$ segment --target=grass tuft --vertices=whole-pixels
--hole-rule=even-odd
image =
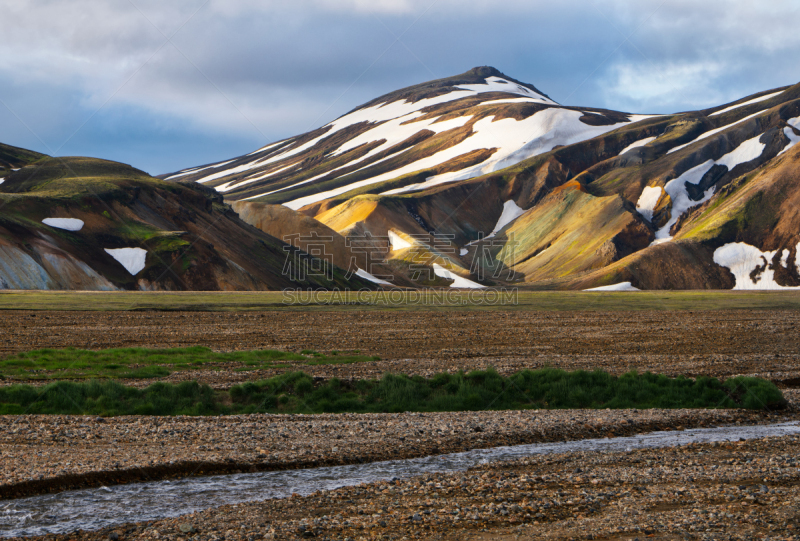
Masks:
[[[618,377],[599,371],[568,372],[546,368],[533,371],[523,371],[505,378],[493,370],[453,374],[439,374],[429,378],[386,373],[380,380],[363,380],[345,382],[335,378],[316,386],[312,376],[298,371],[285,373],[267,380],[234,386],[228,391],[214,392],[210,387],[193,382],[174,384],[158,382],[142,390],[124,386],[115,381],[56,382],[40,388],[24,385],[14,385],[0,389],[0,414],[141,415],[203,415],[265,413],[335,413],[467,411],[535,409],[710,408],[780,409],[787,405],[779,389],[769,381],[742,376],[722,382],[715,378],[702,377],[695,380],[632,372]]]

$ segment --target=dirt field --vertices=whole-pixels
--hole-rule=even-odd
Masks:
[[[506,465],[490,465],[471,472],[349,488],[311,496],[226,507],[176,519],[54,538],[63,539],[281,539],[290,538],[369,539],[375,538],[498,539],[581,538],[586,539],[797,538],[800,515],[797,437],[719,446],[699,446],[629,454],[567,455]],[[632,369],[676,375],[757,375],[771,379],[785,388],[800,388],[800,310],[571,311],[453,310],[404,310],[153,312],[0,311],[0,355],[42,348],[170,347],[204,345],[219,351],[257,349],[353,351],[380,356],[381,361],[351,365],[302,366],[303,370],[320,377],[376,377],[387,371],[417,374],[495,367],[505,373],[547,365],[569,369],[602,369],[618,374]],[[314,430],[301,429],[290,439],[289,418],[275,425],[276,435],[249,442],[260,422],[242,429],[246,437],[223,437],[200,453],[197,446],[212,432],[173,431],[171,446],[150,425],[161,420],[128,418],[106,423],[79,417],[48,420],[9,417],[1,456],[13,460],[2,484],[9,497],[88,484],[136,481],[135,471],[158,476],[185,475],[199,460],[217,474],[265,461],[297,466],[376,459],[375,450],[387,446],[405,456],[522,442],[538,434],[508,421],[508,412],[441,414],[415,441],[405,434],[395,442],[386,431],[366,424],[360,416],[303,417]],[[529,413],[541,421],[552,417],[554,432],[544,439],[569,439],[659,428],[677,429],[706,423],[689,419],[699,416],[752,415],[741,412],[689,412],[688,417],[659,419],[657,426],[632,424],[631,412],[599,412],[578,423],[575,412]],[[243,372],[219,365],[216,370],[176,373],[166,379],[195,378],[219,388],[272,375],[274,371]],[[345,459],[323,447],[343,442],[322,432],[342,429],[361,435],[346,447],[350,455]],[[791,409],[785,412],[764,414],[764,422],[797,418],[797,390],[789,390]],[[483,426],[496,426],[490,434],[459,429],[480,418]],[[81,448],[80,462],[65,469],[61,453],[74,453]],[[42,460],[30,460],[30,446],[37,448]],[[106,463],[111,446],[119,463]],[[167,423],[202,423],[207,421],[173,419]],[[209,421],[248,424],[249,419]],[[570,422],[556,419],[566,413]],[[116,423],[130,424],[116,431]],[[193,533],[182,533],[188,523]]]
[[[382,361],[353,365],[302,366],[305,371],[321,377],[377,377],[388,371],[424,375],[444,371],[480,369],[492,366],[505,373],[547,365],[569,369],[602,369],[615,373],[637,370],[688,376],[705,375],[726,377],[743,374],[763,376],[789,388],[800,384],[800,311],[702,311],[588,312],[420,310],[416,311],[156,312],[116,312],[0,311],[0,356],[41,348],[173,347],[203,345],[219,351],[262,349],[334,351],[359,350],[364,355],[378,355]],[[167,379],[195,378],[221,388],[235,383],[274,375],[275,371],[240,372],[233,366],[211,371],[177,373]]]

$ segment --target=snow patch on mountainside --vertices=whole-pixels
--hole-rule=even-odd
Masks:
[[[412,122],[422,114],[417,112],[384,123],[371,130],[349,140],[331,154],[331,158],[337,156],[361,146],[380,140],[386,140],[383,144],[372,150],[363,157],[346,165],[351,166],[368,160],[374,156],[408,139],[423,130],[429,130],[437,134],[462,127],[473,117],[465,116],[440,122],[438,117],[430,120]]]
[[[658,137],[648,137],[635,142],[630,145],[621,151],[618,156],[620,156],[633,149],[644,146],[655,140]]]
[[[784,133],[790,141],[789,144],[777,155],[782,155],[788,151],[800,141],[800,136],[796,135],[792,129],[787,127],[788,128],[784,128]]]
[[[143,270],[145,266],[147,251],[141,248],[121,248],[119,249],[105,249],[106,254],[107,253],[121,264],[130,274],[134,276]]]
[[[257,161],[255,162],[249,162],[230,169],[217,172],[197,180],[200,183],[207,183],[217,179],[243,172],[265,165]]]
[[[450,286],[451,288],[470,289],[482,289],[487,287],[452,273],[438,264],[433,264],[434,273],[438,276],[450,280],[455,280]]]
[[[196,168],[188,170],[185,170],[179,173],[166,178],[165,180],[170,180],[191,174],[197,173],[208,169],[217,168],[224,166],[231,163],[236,160],[230,160],[225,162],[201,168]]]
[[[664,191],[662,187],[658,186],[653,187],[645,187],[637,203],[636,210],[651,223],[654,211]]]
[[[694,143],[712,136],[760,115],[764,112],[763,110],[746,117],[740,120],[715,129],[702,134],[695,139],[687,143],[674,148],[666,153],[669,154],[676,152]]]
[[[716,161],[716,165],[723,165],[727,167],[729,171],[734,169],[738,165],[752,161],[761,156],[766,146],[766,144],[760,142],[762,135],[758,135],[755,137],[745,141],[734,150]]]
[[[492,238],[506,226],[514,221],[526,212],[525,210],[518,206],[513,199],[504,203],[503,211],[497,223],[491,233],[486,238]]]
[[[407,241],[402,237],[393,231],[389,229],[388,234],[392,250],[396,251],[412,247],[414,245]]]
[[[763,252],[757,248],[745,243],[729,243],[715,250],[713,261],[719,265],[728,268],[734,275],[736,283],[733,289],[738,290],[764,290],[787,289],[800,289],[800,287],[781,286],[774,279],[775,269],[770,267],[777,251]],[[781,258],[781,265],[786,266],[788,262],[788,254],[784,253]],[[800,266],[800,244],[798,244],[798,254],[796,264]],[[755,281],[751,276],[754,271],[758,271]]]
[[[65,218],[47,218],[42,220],[42,223],[51,227],[69,231],[79,231],[84,227],[84,223],[81,219]]]
[[[349,167],[354,163],[358,163],[364,160],[356,160],[358,161],[348,163],[335,169],[316,176],[279,189],[254,196],[247,198],[248,199],[253,199],[291,189],[301,185],[307,184],[328,176],[337,171]],[[410,147],[391,154],[381,159],[371,163],[349,174],[354,174],[381,163],[387,160],[392,159],[412,149],[414,147]]]
[[[746,102],[731,106],[720,111],[713,113],[707,116],[717,116],[735,109],[768,100],[779,95],[785,91],[780,91],[775,93],[763,96]]]
[[[265,151],[275,147],[285,142],[287,140],[283,140],[273,143],[272,143],[257,150],[248,154],[247,155],[247,156],[251,156]]]
[[[353,125],[364,122],[375,124],[408,116],[413,113],[422,116],[421,110],[432,106],[474,96],[476,93],[499,92],[504,92],[539,98],[555,105],[555,103],[526,88],[495,77],[489,77],[486,84],[466,85],[459,86],[460,90],[454,91],[432,98],[428,98],[413,102],[402,100],[389,103],[384,103],[354,111],[326,125],[328,129],[321,135],[296,148],[284,152],[259,162],[258,167],[294,156],[316,145],[319,141]],[[198,182],[207,182],[214,179],[206,178]]]
[[[641,290],[633,286],[631,282],[622,282],[622,283],[594,288],[588,289],[583,291],[591,292],[618,291],[641,291]]]
[[[690,169],[677,178],[670,181],[665,187],[665,191],[670,195],[672,202],[671,217],[667,224],[656,232],[656,239],[652,244],[658,244],[672,240],[670,233],[671,228],[682,214],[691,208],[707,201],[713,196],[715,190],[713,186],[704,192],[703,197],[698,201],[692,200],[686,188],[686,183],[698,184],[707,172],[711,170],[715,165],[722,165],[727,167],[729,171],[733,170],[737,165],[749,162],[760,157],[767,145],[760,142],[761,134],[744,142],[734,150],[717,160],[711,160]]]
[[[788,128],[784,128],[784,133],[791,142],[778,154],[780,155],[788,151],[795,145],[800,141],[800,136],[796,135],[793,129],[786,127]],[[800,117],[798,117],[787,120],[787,124],[795,128],[800,131]]]
[[[558,105],[557,103],[523,86],[499,77],[493,76],[486,79],[486,84],[462,85],[458,85],[457,88],[468,90],[478,93],[500,92],[516,94],[533,98],[542,102],[554,105]]]
[[[5,180],[5,178],[0,178],[0,184],[4,184],[3,183]]]
[[[537,155],[548,152],[557,146],[574,144],[606,133],[628,123],[621,123],[608,126],[591,126],[580,121],[583,112],[556,108],[548,108],[520,121],[510,118],[499,120],[489,117],[480,120],[474,124],[473,135],[457,145],[401,169],[370,179],[367,183],[378,182],[395,178],[407,173],[436,166],[475,150],[486,149],[497,149],[492,156],[480,164],[458,171],[430,177],[424,182],[385,192],[384,194],[407,193],[454,181],[472,178],[505,168]],[[630,120],[634,122],[648,117],[633,115]]]
[[[521,98],[509,98],[493,100],[481,102],[481,106],[495,105],[502,104],[513,104],[534,103],[541,104],[548,101],[543,98]]]
[[[392,286],[393,284],[384,280],[380,279],[376,277],[370,273],[362,269],[358,269],[356,275],[362,278],[377,284],[381,285],[385,285]]]
[[[231,190],[237,188],[277,175],[290,169],[297,166],[297,164],[293,164],[271,172],[246,179],[242,181],[234,181],[226,183],[215,188],[219,192],[223,193]],[[268,194],[261,194],[256,197],[260,197]],[[274,191],[280,191],[279,189]],[[273,191],[268,193],[274,193]]]

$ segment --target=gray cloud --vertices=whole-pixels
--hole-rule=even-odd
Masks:
[[[796,58],[800,37],[796,29],[800,6],[794,1],[776,0],[767,4],[735,0],[683,1],[545,1],[365,0],[297,0],[293,2],[246,0],[129,0],[5,1],[3,38],[0,42],[0,98],[21,120],[0,105],[0,141],[43,150],[57,149],[86,121],[86,125],[59,152],[99,155],[102,151],[156,173],[244,153],[267,142],[312,129],[385,92],[436,77],[445,77],[479,65],[490,64],[517,78],[535,84],[558,101],[632,111],[665,112],[706,107],[800,79]],[[173,44],[163,42],[174,33]]]

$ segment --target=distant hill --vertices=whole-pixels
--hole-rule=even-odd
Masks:
[[[563,107],[532,85],[525,84],[484,66],[458,76],[417,85],[377,98],[318,130],[266,146],[246,156],[165,175],[166,180],[191,180],[214,188],[253,218],[258,212],[248,202],[283,206],[306,216],[304,228],[328,227],[344,237],[370,235],[397,240],[384,262],[397,271],[397,284],[408,285],[411,266],[436,264],[448,284],[457,276],[484,285],[518,284],[534,288],[581,289],[609,286],[631,289],[779,288],[799,286],[798,149],[794,146],[800,139],[800,85],[769,90],[706,110],[669,115],[635,115],[588,107]],[[438,249],[436,237],[448,239],[447,250]]]
[[[195,183],[165,182],[127,165],[91,158],[56,158],[3,146],[0,150],[1,177],[0,193],[0,289],[125,290],[268,290],[302,287],[375,287],[358,277],[346,281],[343,269],[333,269],[330,281],[326,275],[301,277],[283,272],[288,255],[307,260],[311,257],[248,225],[237,216],[215,191]]]
[[[776,289],[800,286],[800,85],[768,90],[711,109],[667,115],[638,115],[588,107],[562,106],[538,89],[485,66],[457,76],[412,86],[378,98],[312,132],[267,145],[246,155],[153,178],[126,165],[84,158],[53,158],[0,144],[0,288],[97,289],[280,289],[288,287],[442,287],[475,288],[510,285],[535,289]],[[322,256],[336,272],[324,277],[287,273],[287,250],[311,265]]]

